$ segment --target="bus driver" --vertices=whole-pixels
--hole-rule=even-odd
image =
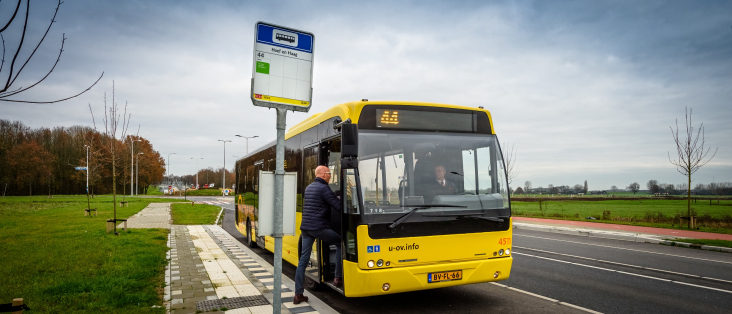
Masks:
[[[454,183],[451,182],[445,179],[446,170],[444,166],[438,164],[435,168],[435,174],[436,180],[432,187],[432,196],[443,195],[456,195],[457,191]]]

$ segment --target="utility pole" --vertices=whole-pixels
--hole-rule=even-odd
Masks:
[[[86,190],[88,205],[87,209],[91,210],[90,209],[89,192],[89,150],[90,146],[88,145],[83,146],[86,148]],[[91,216],[91,211],[90,214],[89,216]]]
[[[222,178],[222,189],[226,189],[225,178],[226,174],[225,159],[225,144],[228,142],[232,142],[229,140],[217,140],[224,143],[224,162]]]
[[[142,152],[138,153],[137,162],[136,177],[135,182],[136,180],[136,194],[139,195],[139,163],[140,155],[144,154],[145,153]]]
[[[134,194],[134,163],[135,159],[134,154],[134,143],[142,140],[132,140],[132,137],[130,137],[131,143],[131,180],[130,185],[131,183],[130,192],[132,197]]]
[[[196,161],[196,189],[198,189],[199,185],[198,176],[199,170],[197,164],[198,160],[202,159],[204,158],[192,158],[190,159],[195,159]]]
[[[256,138],[259,136],[255,136],[249,137],[238,135],[234,135],[237,137],[245,138],[246,140],[246,155],[248,155],[248,139],[252,138]]]

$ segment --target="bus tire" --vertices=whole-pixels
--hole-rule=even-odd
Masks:
[[[322,284],[312,279],[306,275],[304,279],[304,287],[308,290],[313,291],[317,291],[321,289],[322,285]]]
[[[248,247],[253,248],[257,247],[257,244],[255,239],[253,239],[252,234],[251,222],[248,219],[247,222],[246,226],[247,238],[247,245]]]

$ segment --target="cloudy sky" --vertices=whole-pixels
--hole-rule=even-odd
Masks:
[[[250,151],[275,138],[275,111],[253,106],[248,96],[252,69],[253,27],[260,20],[309,31],[315,34],[313,114],[336,104],[366,98],[373,100],[407,100],[448,103],[490,109],[500,141],[516,147],[520,172],[514,187],[530,179],[534,187],[588,182],[590,189],[622,188],[637,180],[643,187],[650,178],[672,184],[686,181],[668,161],[668,152],[676,152],[669,128],[691,106],[695,124],[704,122],[707,145],[719,149],[713,160],[695,175],[693,184],[732,181],[732,3],[725,1],[632,1],[612,2],[582,1],[497,1],[489,2],[365,1],[349,3],[342,1],[92,1],[66,0],[60,9],[54,25],[33,61],[15,84],[23,87],[42,76],[54,62],[64,32],[67,39],[60,64],[45,82],[16,99],[44,101],[78,93],[104,73],[101,83],[80,97],[57,104],[35,105],[0,102],[0,117],[36,127],[92,125],[88,104],[101,115],[105,90],[111,102],[112,79],[116,86],[116,103],[127,104],[132,116],[131,129],[150,140],[164,157],[173,152],[170,171],[175,174],[195,173],[196,165],[191,158],[202,157],[198,167],[222,167],[224,153],[220,138],[234,141],[226,146],[227,167],[233,168],[234,155],[245,155],[245,142],[234,134],[260,137],[249,142]],[[34,1],[26,41],[38,42],[56,7],[52,1]],[[3,33],[9,51],[18,44],[19,21]],[[0,21],[4,24],[15,7],[11,0],[0,1]],[[306,113],[288,113],[288,126],[308,117]],[[28,45],[20,53],[27,56],[33,48]]]

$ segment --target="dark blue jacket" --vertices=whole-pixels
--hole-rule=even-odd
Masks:
[[[306,187],[303,199],[303,209],[300,230],[312,231],[326,229],[330,229],[330,207],[334,208],[340,212],[341,208],[341,202],[332,191],[326,181],[321,178],[316,178],[315,181]]]

